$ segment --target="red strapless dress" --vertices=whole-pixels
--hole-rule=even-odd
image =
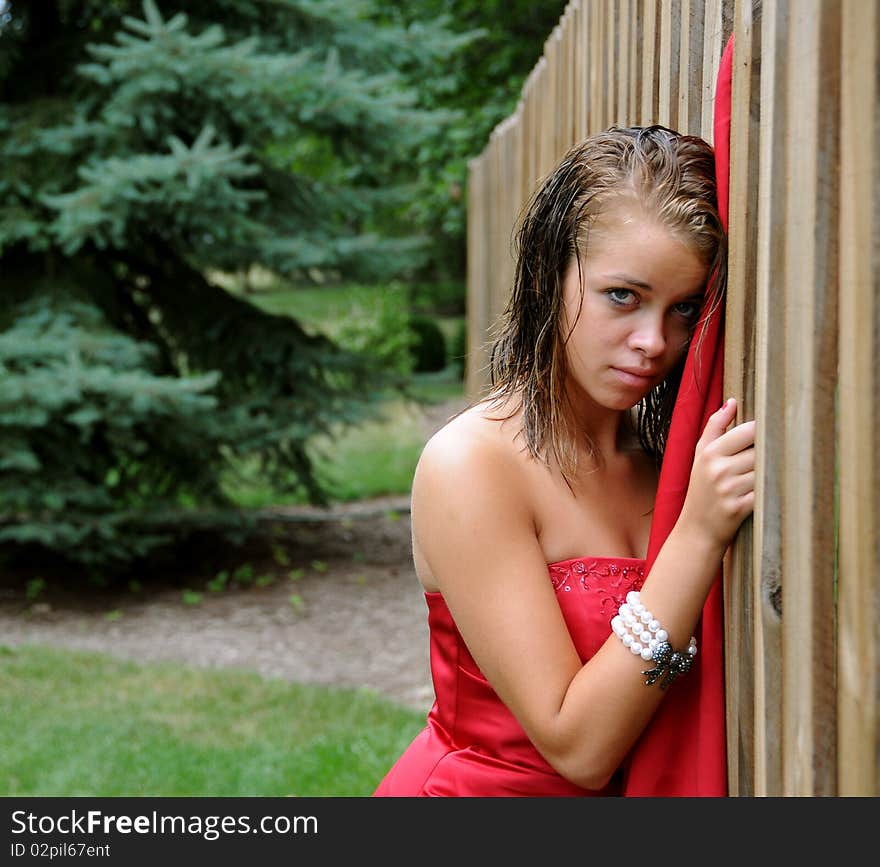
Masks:
[[[602,790],[586,790],[564,779],[546,762],[529,740],[519,723],[493,690],[470,655],[440,592],[425,593],[430,633],[430,661],[436,699],[428,715],[426,728],[417,736],[380,783],[373,796],[383,797],[442,796],[465,797],[510,796],[543,797],[613,796],[621,793],[620,772]],[[609,637],[611,620],[630,589],[641,589],[645,571],[645,560],[601,557],[572,559],[548,565],[548,571],[563,615],[581,660],[586,663]]]

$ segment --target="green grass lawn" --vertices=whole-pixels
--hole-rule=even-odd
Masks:
[[[282,288],[250,294],[247,298],[261,308],[272,313],[292,316],[306,326],[332,336],[338,325],[359,312],[374,309],[380,302],[386,290],[384,286],[356,285],[343,285],[331,287],[308,287]]]
[[[257,280],[258,290],[247,295],[247,299],[269,313],[290,316],[298,320],[307,330],[320,332],[332,337],[337,333],[341,325],[352,318],[364,315],[376,310],[389,292],[401,292],[402,288],[365,284],[346,284],[322,286],[291,286],[267,273],[261,281]],[[433,317],[449,342],[463,316],[438,315]],[[228,275],[212,274],[211,279],[235,294],[243,294],[240,281]]]
[[[38,647],[0,647],[0,796],[368,796],[390,766],[424,724],[424,714],[394,705],[369,692],[298,685],[233,671],[206,671],[168,664],[135,664],[96,654]]]

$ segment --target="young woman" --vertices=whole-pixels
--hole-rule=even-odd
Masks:
[[[575,146],[536,192],[519,225],[515,284],[492,354],[492,385],[487,397],[454,418],[428,442],[418,464],[412,490],[413,555],[428,606],[435,702],[424,728],[374,792],[378,796],[566,796],[619,794],[622,764],[666,694],[700,661],[692,637],[726,549],[754,503],[754,421],[733,426],[737,405],[729,399],[711,416],[698,443],[687,495],[679,518],[647,573],[645,561],[659,470],[686,351],[705,305],[720,303],[727,244],[717,208],[712,150],[703,140],[658,127],[608,130]]]

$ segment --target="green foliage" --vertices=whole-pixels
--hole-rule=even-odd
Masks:
[[[450,315],[464,315],[466,311],[466,285],[460,281],[434,281],[429,283],[417,282],[410,286],[410,293],[412,306],[417,311],[431,314]]]
[[[40,577],[38,577],[28,581],[26,585],[26,599],[30,601],[35,601],[42,593],[46,586],[46,580]]]
[[[327,485],[334,500],[347,501],[391,494],[408,494],[411,488],[414,470],[424,444],[424,430],[419,415],[412,413],[408,404],[398,403],[388,408],[387,419],[366,424],[339,439],[332,451],[322,449],[317,460],[325,469]]]
[[[15,746],[0,751],[0,792],[3,796],[116,797],[369,796],[391,764],[424,724],[424,713],[394,705],[369,692],[298,685],[240,672],[200,670],[171,665],[137,665],[96,654],[32,647],[0,648],[0,743]],[[296,616],[296,604],[291,602],[291,616]]]
[[[460,318],[454,330],[452,338],[449,342],[449,358],[450,362],[454,367],[459,378],[463,378],[466,367],[467,345],[467,320],[464,318]]]
[[[425,441],[425,432],[421,414],[415,411],[411,402],[399,399],[384,403],[382,418],[363,423],[331,437],[318,437],[309,445],[317,473],[327,491],[330,501],[344,502],[391,494],[409,494],[415,467]],[[242,464],[226,474],[224,484],[232,501],[250,509],[293,503],[302,503],[305,499],[301,494],[285,495],[283,489],[267,484],[264,475],[251,465]],[[414,377],[413,391],[420,402],[437,402],[461,396],[462,384],[460,380],[450,383],[424,383],[425,378],[436,374],[425,374]]]
[[[418,149],[419,181],[418,194],[412,198],[406,210],[407,219],[434,238],[429,260],[419,272],[420,277],[444,281],[465,279],[467,162],[483,150],[494,127],[515,110],[525,79],[541,57],[545,42],[563,14],[568,0],[409,0],[404,4],[381,4],[381,18],[405,26],[427,21],[439,21],[462,37],[462,47],[450,57],[441,70],[427,76],[419,66],[408,69],[408,75],[421,94],[422,104],[456,111],[456,118]]]
[[[418,342],[418,337],[410,327],[407,294],[401,286],[393,284],[380,293],[373,294],[368,304],[356,304],[340,322],[335,333],[335,340],[339,345],[373,359],[380,368],[393,371],[403,377],[414,371],[419,372],[417,355],[412,346]],[[417,361],[413,365],[414,354]]]
[[[35,8],[12,0],[12,23],[0,32],[0,51],[9,65],[0,120],[5,158],[15,160],[18,169],[0,187],[7,204],[0,222],[0,251],[19,240],[44,249],[56,243],[69,255],[89,246],[118,249],[146,243],[145,257],[155,260],[159,251],[205,267],[231,267],[258,261],[288,275],[308,276],[313,269],[342,269],[374,279],[418,262],[426,243],[394,215],[411,194],[415,173],[406,169],[429,134],[455,116],[442,108],[424,109],[418,91],[400,73],[447,60],[461,40],[438,27],[378,27],[367,19],[370,5],[306,0],[206,3],[116,2],[110,14],[87,2],[46,2]],[[13,87],[47,48],[37,40],[53,45],[58,78],[46,82],[40,74],[22,89]],[[91,23],[94,41],[83,40],[83,24]]]
[[[409,327],[415,338],[411,348],[411,353],[413,358],[414,370],[419,373],[440,371],[446,367],[446,345],[444,336],[442,331],[433,318],[417,314],[412,316],[409,321]]]
[[[242,518],[226,498],[226,467],[248,464],[276,491],[321,503],[327,496],[327,475],[316,473],[311,442],[324,443],[378,413],[377,393],[402,385],[413,365],[402,290],[369,310],[346,310],[335,335],[313,333],[206,278],[212,273],[248,274],[257,266],[295,284],[410,279],[420,271],[433,283],[462,284],[465,161],[481,149],[490,129],[512,106],[522,80],[561,9],[542,4],[433,0],[391,5],[367,0],[7,0],[0,30],[0,327],[10,356],[0,430],[6,447],[0,470],[0,544],[49,548],[96,568],[136,560],[175,542],[213,512],[235,529]],[[26,353],[31,339],[43,347],[44,361]],[[79,369],[61,360],[77,346]]]
[[[427,245],[403,212],[418,179],[417,153],[434,130],[454,117],[446,108],[426,104],[410,79],[416,69],[440,68],[465,42],[434,24],[377,24],[372,3],[341,0],[110,0],[9,0],[0,34],[0,288],[5,393],[0,428],[6,447],[0,468],[0,544],[48,548],[96,568],[137,560],[178,540],[210,510],[236,526],[241,520],[224,495],[224,467],[250,460],[272,487],[319,502],[327,498],[307,447],[312,438],[333,436],[377,413],[376,393],[402,383],[410,365],[400,305],[390,298],[368,316],[351,315],[339,337],[342,347],[207,280],[208,272],[247,273],[255,264],[297,282],[336,275],[374,280],[418,267]]]
[[[313,438],[309,448],[318,474],[333,502],[387,494],[406,494],[410,491],[413,471],[424,444],[425,431],[421,413],[414,410],[413,403],[438,403],[462,399],[462,377],[464,357],[464,321],[462,316],[432,318],[441,330],[450,349],[450,365],[435,372],[413,374],[407,385],[406,398],[391,394],[381,405],[381,417],[326,437]],[[255,281],[262,288],[251,296],[262,309],[298,318],[308,332],[336,337],[351,325],[351,319],[364,320],[357,328],[371,327],[373,313],[392,303],[395,314],[389,338],[402,346],[401,333],[411,335],[403,288],[396,284],[373,286],[350,284],[325,287],[287,287],[266,275]],[[242,461],[227,474],[225,483],[232,501],[249,508],[303,502],[303,497],[268,485],[254,462]],[[410,310],[415,296],[422,299],[419,305],[423,310],[455,293],[453,285],[429,296],[434,287],[419,290],[419,296],[410,288]],[[453,346],[458,346],[459,359],[452,357]],[[406,364],[413,365],[407,349]]]
[[[211,464],[218,463],[222,434],[215,419],[217,374],[169,378],[158,373],[156,348],[113,331],[97,308],[77,302],[45,304],[42,300],[22,303],[15,313],[15,325],[0,334],[0,470],[4,482],[0,492],[0,543],[45,547],[91,565],[140,557],[175,537],[169,527],[162,528],[163,517],[179,511],[186,495],[209,501],[219,498]]]

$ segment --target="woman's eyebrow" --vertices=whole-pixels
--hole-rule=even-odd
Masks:
[[[609,281],[618,281],[627,283],[653,292],[653,287],[648,283],[624,274],[606,274],[603,278]]]

